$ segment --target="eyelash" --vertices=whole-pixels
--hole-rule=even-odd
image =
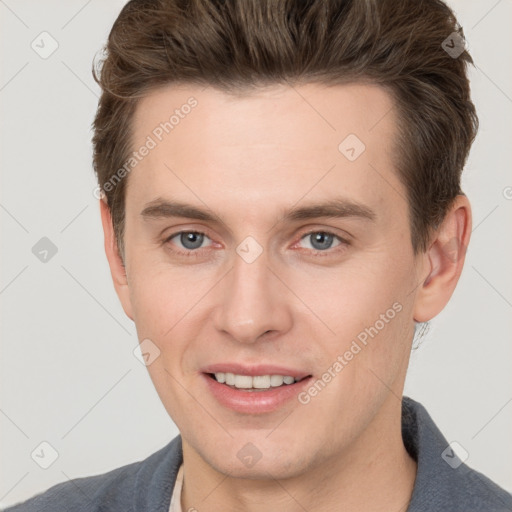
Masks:
[[[316,256],[329,256],[335,253],[342,249],[350,244],[347,240],[332,232],[324,230],[312,230],[302,234],[299,240],[300,241],[310,235],[320,233],[330,235],[339,240],[340,244],[334,248],[322,251],[313,249],[314,250],[305,250],[310,251]],[[182,256],[195,258],[201,256],[205,248],[200,249],[190,250],[180,250],[172,249],[172,251]],[[164,240],[164,244],[169,244],[171,239],[183,233],[192,233],[205,236],[209,238],[207,234],[203,232],[191,230],[182,230],[184,231],[175,232]]]

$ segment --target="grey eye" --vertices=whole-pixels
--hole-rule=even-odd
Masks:
[[[179,237],[179,241],[185,249],[193,250],[200,248],[204,240],[205,236],[204,234],[196,232],[183,232],[174,236],[173,238]]]
[[[331,233],[322,231],[307,233],[302,239],[310,240],[311,242],[312,249],[320,251],[324,251],[332,248],[332,244],[335,238],[340,238],[335,235]]]

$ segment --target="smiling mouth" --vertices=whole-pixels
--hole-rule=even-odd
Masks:
[[[311,375],[306,376],[302,378],[295,378],[291,376],[279,375],[260,375],[256,376],[240,375],[226,372],[217,372],[215,373],[207,373],[208,376],[219,383],[236,390],[241,391],[256,392],[267,391],[273,389],[290,386],[310,377]]]

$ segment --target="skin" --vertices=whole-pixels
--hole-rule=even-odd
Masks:
[[[183,510],[236,511],[280,511],[394,511],[405,510],[412,493],[417,465],[405,450],[401,436],[401,400],[415,324],[437,316],[451,297],[462,269],[471,230],[470,206],[465,196],[458,197],[424,253],[413,254],[405,189],[396,174],[393,159],[397,120],[390,95],[378,86],[353,84],[330,87],[312,83],[295,87],[273,86],[249,95],[229,96],[212,88],[165,86],[150,93],[139,103],[134,120],[133,146],[137,149],[168,114],[194,96],[199,103],[130,173],[127,184],[124,268],[114,237],[109,208],[100,200],[106,252],[116,291],[127,315],[135,322],[139,340],[149,338],[162,352],[147,368],[163,404],[182,434],[184,459]],[[221,406],[206,389],[199,370],[206,364],[223,362],[272,363],[305,370],[318,379],[349,347],[358,334],[374,324],[396,302],[402,309],[307,405],[293,399],[274,412],[259,414],[238,413]],[[279,222],[287,209],[339,197],[372,208],[375,220],[357,217],[305,219],[289,223]],[[144,219],[139,213],[155,198],[179,200],[216,213],[222,223],[180,218]],[[172,234],[182,230],[206,233],[199,257],[180,256],[176,251],[194,251]],[[364,142],[366,150],[352,163],[337,148],[351,132]],[[235,248],[249,235],[261,245],[262,253],[250,264],[238,255]],[[250,441],[262,456],[251,468],[241,463],[236,453]],[[322,249],[307,232],[329,232],[349,242],[343,244],[336,237]]]

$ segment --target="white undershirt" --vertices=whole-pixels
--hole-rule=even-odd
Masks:
[[[176,480],[170,504],[169,512],[182,512],[181,503],[181,493],[183,481],[183,463],[179,469]]]

